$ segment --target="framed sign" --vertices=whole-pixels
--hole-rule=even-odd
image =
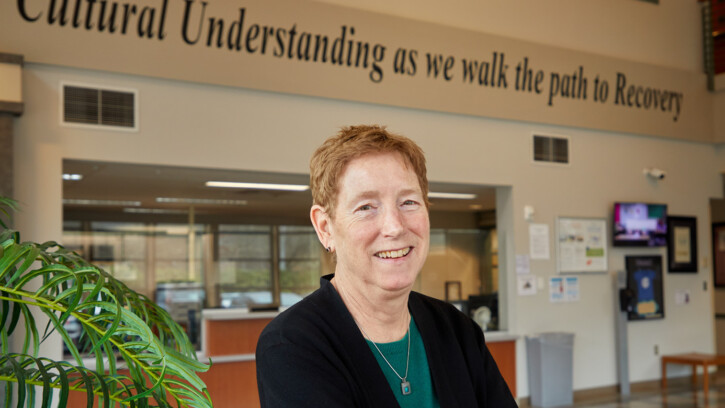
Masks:
[[[626,256],[627,284],[627,288],[632,291],[634,296],[632,308],[628,313],[628,320],[642,320],[659,319],[664,318],[664,305],[662,271],[662,256]]]
[[[714,286],[718,287],[725,287],[725,223],[712,223],[712,230],[713,260]]]
[[[559,273],[586,273],[607,272],[607,224],[605,219],[591,218],[558,217],[557,222],[557,263]]]
[[[667,231],[668,268],[669,272],[678,273],[698,273],[697,263],[698,258],[697,251],[697,240],[696,217],[690,217],[668,216],[667,221]]]

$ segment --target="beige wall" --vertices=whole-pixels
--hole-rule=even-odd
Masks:
[[[18,199],[28,207],[17,219],[26,239],[59,239],[61,234],[61,160],[66,158],[306,173],[307,161],[315,146],[340,126],[348,123],[377,122],[415,138],[427,153],[431,180],[513,186],[506,203],[512,227],[500,233],[500,257],[528,253],[528,224],[523,219],[523,205],[533,205],[536,210],[536,222],[549,224],[552,232],[556,215],[609,218],[614,200],[666,202],[672,213],[698,217],[700,254],[708,254],[708,198],[723,194],[713,146],[709,145],[540,125],[483,119],[369,105],[123,76],[28,64],[25,74],[26,114],[16,122],[16,186]],[[581,300],[575,304],[549,304],[546,292],[529,298],[516,296],[514,271],[501,260],[507,294],[509,331],[522,335],[558,329],[575,333],[575,389],[615,384],[613,297],[610,273],[581,277]],[[714,351],[713,325],[711,304],[709,292],[702,292],[702,282],[711,282],[711,271],[704,266],[697,275],[665,275],[666,320],[630,324],[631,376],[634,381],[656,379],[659,374],[659,358],[652,353],[654,343],[665,353],[693,350]],[[72,128],[59,125],[58,88],[61,79],[139,89],[141,130],[137,133]],[[533,131],[571,136],[571,165],[565,168],[531,164],[530,139]],[[624,254],[665,254],[664,249],[611,249],[609,262],[611,272],[624,268]],[[532,273],[544,279],[556,274],[555,260],[531,262]],[[668,179],[653,184],[642,175],[642,168],[655,166],[668,170]],[[686,306],[674,306],[674,291],[690,288],[694,301]],[[525,357],[522,343],[519,348],[519,383],[526,396]]]
[[[721,114],[725,111],[725,89],[716,92],[713,99],[713,109],[715,113],[714,118],[714,140],[718,143],[725,144],[725,115]],[[720,77],[725,77],[725,74],[721,74]]]
[[[607,56],[597,48],[570,50],[565,46],[544,44],[536,36],[529,41],[483,32],[481,24],[475,31],[399,17],[308,1],[303,10],[292,12],[300,3],[294,0],[277,0],[274,4],[261,0],[246,0],[242,8],[232,0],[205,3],[207,16],[230,30],[215,32],[223,38],[239,38],[242,44],[255,37],[240,26],[258,29],[260,24],[277,34],[264,35],[260,47],[204,42],[216,33],[208,31],[209,19],[201,19],[200,43],[184,41],[184,5],[193,5],[192,26],[204,6],[198,3],[164,2],[164,27],[170,28],[163,39],[139,37],[136,30],[124,35],[55,24],[37,2],[27,6],[38,19],[31,23],[13,2],[0,2],[0,50],[24,54],[27,62],[82,68],[292,94],[321,97],[451,113],[645,135],[700,142],[714,141],[712,96],[706,89],[706,76],[703,72]],[[694,2],[685,7],[643,5],[629,0],[616,11],[617,16],[642,13],[644,18],[633,27],[640,27],[662,11],[680,10],[678,25],[700,7]],[[569,1],[554,6],[548,1],[539,16],[546,32],[555,24],[580,37],[591,32],[590,25],[581,32],[558,21],[577,7],[563,11],[558,8]],[[317,33],[331,42],[329,59],[301,53],[318,49]],[[591,14],[599,7],[580,7],[580,20],[595,19]],[[334,49],[339,49],[347,62],[334,62]],[[610,24],[618,22],[610,10],[602,19]],[[529,75],[537,83],[536,90],[522,82]],[[621,33],[621,27],[611,26],[607,32]],[[658,40],[671,37],[669,28]],[[434,60],[447,68],[434,69]],[[665,28],[657,25],[641,32]],[[299,43],[291,38],[296,31]],[[347,44],[345,50],[334,45]]]
[[[453,3],[433,0],[400,0],[392,2],[384,0],[368,0],[364,2],[353,0],[317,0],[324,2],[484,32],[545,44],[557,45],[569,49],[590,52],[635,61],[645,62],[697,72],[703,72],[700,6],[696,2],[684,1],[661,1],[659,5],[637,0],[557,0],[553,1],[523,0],[510,1],[506,0],[458,0]]]
[[[629,323],[630,375],[632,382],[659,379],[659,357],[652,352],[657,344],[661,353],[715,350],[711,271],[709,259],[709,197],[723,197],[721,173],[725,172],[725,151],[711,144],[675,141],[617,133],[491,119],[205,85],[34,64],[26,64],[23,84],[26,113],[16,121],[15,173],[17,197],[25,206],[17,221],[25,240],[61,239],[61,165],[64,158],[300,173],[307,173],[308,158],[317,145],[343,125],[355,123],[381,123],[416,140],[427,153],[430,181],[473,183],[501,186],[497,199],[502,306],[510,332],[522,336],[543,331],[565,331],[575,333],[574,364],[574,389],[616,385],[613,275],[624,268],[624,254],[666,255],[665,249],[611,249],[609,253],[609,273],[580,276],[581,301],[553,305],[543,290],[535,296],[520,297],[516,295],[513,256],[529,252],[528,224],[523,218],[524,205],[536,208],[535,222],[549,224],[553,240],[556,216],[604,217],[610,220],[614,200],[668,203],[671,214],[697,216],[700,269],[697,274],[664,274],[665,320]],[[440,22],[580,50],[699,72],[700,68],[699,21],[696,2],[663,2],[659,6],[631,0],[563,0],[555,2],[489,0],[482,5],[472,0],[451,3],[367,1],[366,7],[390,14]],[[140,130],[136,133],[66,127],[59,125],[59,82],[66,81],[139,89]],[[532,164],[530,146],[533,132],[570,136],[571,165],[562,168]],[[519,340],[517,354],[519,396],[528,396],[524,342]],[[555,259],[530,262],[532,273],[545,280],[557,274]],[[667,179],[654,183],[641,175],[644,167],[658,167],[667,171]],[[691,290],[692,300],[689,305],[675,306],[674,293],[681,289]],[[339,4],[359,5],[353,1],[335,0]]]
[[[10,102],[19,103],[23,102],[21,85],[22,71],[22,66],[18,64],[6,63],[0,62],[0,101],[5,102]]]

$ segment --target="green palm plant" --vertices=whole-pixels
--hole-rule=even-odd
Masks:
[[[106,272],[55,242],[37,243],[20,241],[19,233],[8,228],[4,221],[17,207],[15,200],[0,197],[0,381],[5,382],[5,399],[0,405],[10,407],[14,389],[16,407],[35,406],[36,392],[41,391],[43,407],[53,405],[53,388],[58,390],[59,407],[66,407],[70,392],[84,392],[88,408],[97,402],[103,406],[158,407],[211,407],[211,401],[204,384],[196,373],[208,370],[209,366],[198,361],[193,347],[182,328],[172,320],[169,314],[146,297],[135,292]],[[53,331],[58,332],[72,355],[72,362],[55,361],[39,356],[39,346]],[[81,346],[75,345],[63,325],[73,317],[83,328]],[[11,336],[24,336],[21,349],[17,354],[10,351],[9,340]],[[95,370],[84,367],[82,354],[85,350],[95,357]],[[38,327],[33,309],[41,311],[49,320],[43,329]]]

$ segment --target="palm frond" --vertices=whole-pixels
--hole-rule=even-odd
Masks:
[[[4,197],[0,196],[0,227],[7,229],[8,227],[3,220],[3,218],[10,219],[11,215],[11,211],[17,211],[18,207],[17,202],[9,198]]]
[[[172,399],[180,407],[212,407],[204,384],[196,373],[208,370],[209,366],[198,361],[194,348],[181,328],[166,312],[145,296],[135,292],[102,269],[86,261],[77,254],[54,242],[42,243],[20,242],[18,232],[2,229],[0,236],[0,381],[16,385],[17,408],[35,398],[35,389],[41,387],[43,406],[52,398],[51,388],[60,389],[60,402],[65,402],[69,391],[85,390],[89,406],[97,398],[107,406],[119,404],[125,406],[148,406],[150,402],[166,407]],[[38,356],[41,342],[53,331],[58,331],[73,357],[74,363],[52,361]],[[81,350],[74,344],[63,325],[70,318],[76,319],[83,328],[84,342],[96,360],[95,371],[84,367]],[[15,333],[26,336],[20,353],[9,353],[8,340]],[[31,309],[39,310],[48,317],[49,323],[41,336]],[[122,376],[116,363],[117,358],[121,359],[128,374]],[[0,196],[0,209],[8,201]]]

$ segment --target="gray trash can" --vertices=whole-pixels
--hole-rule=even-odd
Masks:
[[[573,401],[573,347],[574,333],[549,332],[526,337],[528,368],[528,377],[531,405],[535,407],[552,407],[572,405]]]

